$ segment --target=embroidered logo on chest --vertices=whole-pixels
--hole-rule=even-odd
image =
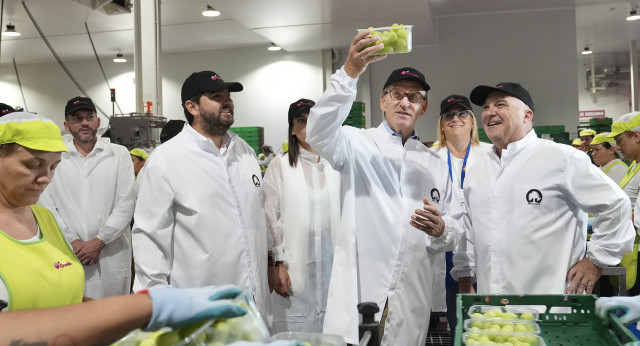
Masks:
[[[532,189],[527,192],[525,197],[528,204],[531,205],[540,205],[543,198],[543,197],[540,191],[536,189]]]

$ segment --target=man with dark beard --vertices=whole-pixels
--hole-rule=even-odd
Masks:
[[[101,122],[96,113],[96,108],[90,98],[77,96],[69,100],[65,108],[65,118],[64,127],[72,136],[65,136],[65,144],[69,152],[62,155],[62,160],[56,170],[55,177],[37,202],[53,212],[66,238],[84,267],[85,275],[85,297],[100,298],[130,293],[131,271],[131,246],[130,223],[134,206],[134,184],[135,180],[132,161],[126,147],[97,139],[97,132]]]
[[[156,148],[147,161],[142,176],[134,218],[133,241],[136,277],[134,283],[134,290],[156,286],[197,287],[212,285],[234,284],[250,292],[263,313],[268,292],[267,281],[267,234],[263,206],[260,168],[254,151],[244,140],[228,130],[234,121],[234,104],[230,93],[242,91],[243,86],[236,82],[224,82],[219,75],[211,71],[192,73],[182,85],[182,103],[187,123],[175,137]]]

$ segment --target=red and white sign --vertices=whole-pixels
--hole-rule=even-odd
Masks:
[[[605,110],[593,110],[589,111],[579,111],[579,118],[588,118],[605,117]]]

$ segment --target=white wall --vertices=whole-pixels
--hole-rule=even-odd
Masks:
[[[440,101],[449,94],[457,93],[468,95],[474,87],[481,84],[492,85],[505,81],[519,82],[531,93],[535,106],[534,125],[565,125],[566,131],[574,131],[578,123],[577,59],[575,53],[576,38],[575,10],[563,10],[447,17],[438,19],[438,46],[415,47],[411,53],[391,55],[386,59],[369,66],[370,91],[372,100],[365,100],[360,95],[358,99],[367,103],[367,115],[371,114],[371,124],[376,127],[383,119],[378,105],[381,88],[392,70],[410,65],[424,73],[431,88],[429,95],[430,103],[427,113],[418,123],[416,130],[422,141],[432,141],[436,139],[436,125]],[[346,58],[347,52],[341,51],[341,65]],[[474,107],[474,113],[480,116],[480,107]],[[367,87],[360,80],[359,91]]]
[[[180,101],[180,92],[183,81],[194,71],[213,70],[222,76],[225,81],[236,81],[243,84],[244,90],[233,95],[236,120],[234,126],[261,126],[265,128],[265,143],[278,147],[287,139],[287,113],[289,104],[302,97],[316,99],[322,94],[322,56],[320,51],[290,53],[284,52],[269,52],[262,47],[217,51],[208,51],[167,54],[163,55],[163,116],[172,119],[184,119]],[[81,94],[79,90],[56,62],[17,65],[29,112],[39,113],[50,118],[62,128],[64,120],[64,107],[68,99]],[[95,60],[65,62],[68,68],[99,108],[110,116],[112,112],[109,90]],[[111,87],[116,88],[117,101],[125,114],[135,111],[135,92],[133,62],[118,64],[106,60],[102,62]],[[0,101],[14,106],[23,104],[13,65],[1,65],[0,70]],[[103,116],[103,126],[108,122]]]

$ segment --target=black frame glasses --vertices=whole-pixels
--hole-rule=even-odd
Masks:
[[[471,114],[471,110],[462,110],[464,111],[454,112],[448,112],[441,114],[441,118],[448,121],[452,120],[456,115],[460,120],[462,120],[467,119]]]

